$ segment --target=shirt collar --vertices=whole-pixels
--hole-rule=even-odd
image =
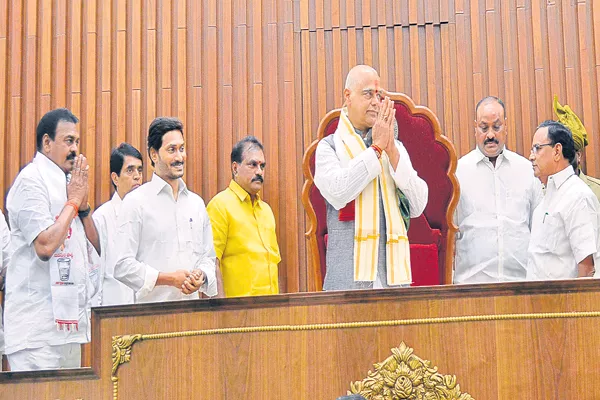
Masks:
[[[509,161],[512,156],[511,152],[507,150],[505,145],[502,150],[498,156],[497,161],[501,159],[502,159]],[[476,163],[477,163],[487,158],[489,162],[489,158],[482,152],[481,151],[477,145],[476,148]]]
[[[153,173],[151,181],[147,183],[153,190],[154,193],[158,194],[167,187],[171,190],[171,186],[166,181],[161,178],[155,173]],[[178,186],[178,194],[187,193],[187,187],[183,179],[179,178],[178,181],[179,185]]]
[[[116,213],[118,214],[119,211],[122,203],[122,200],[117,191],[115,191],[111,199],[111,203]]]
[[[115,192],[110,200],[115,206],[120,206],[123,201],[123,198],[122,200],[120,195],[119,197],[119,193],[115,190]]]
[[[573,167],[570,165],[553,175],[549,176],[548,180],[548,184],[545,186],[549,186],[552,183],[557,190],[572,176],[574,175]]]
[[[242,202],[243,202],[248,198],[250,197],[249,193],[240,186],[236,181],[232,179],[229,185],[229,189],[233,191],[240,200]],[[260,198],[260,196],[258,192],[256,196],[257,201],[255,203],[259,204]]]
[[[51,174],[53,178],[61,179],[67,181],[67,175],[60,167],[41,152],[37,152],[33,160],[33,163],[38,165],[44,169],[47,173]]]

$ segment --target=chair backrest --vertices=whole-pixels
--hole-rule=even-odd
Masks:
[[[408,96],[400,93],[389,93],[390,98],[394,101],[399,130],[399,138],[408,151],[413,165],[419,176],[427,182],[429,189],[428,203],[422,216],[411,220],[411,224],[408,234],[411,245],[411,261],[413,261],[412,246],[436,246],[439,265],[432,269],[437,276],[423,277],[428,283],[447,284],[452,282],[452,270],[454,250],[454,238],[457,229],[453,222],[453,216],[459,197],[459,186],[455,175],[457,160],[456,151],[450,141],[442,134],[438,119],[428,108],[416,105]],[[306,180],[303,187],[302,200],[307,213],[309,224],[306,234],[309,246],[309,291],[321,291],[326,268],[325,260],[327,227],[325,201],[314,184],[315,151],[319,141],[325,137],[335,132],[339,118],[340,108],[329,112],[322,120],[318,129],[317,139],[309,146],[304,155],[303,169]],[[413,265],[413,278],[421,267]],[[427,265],[420,271],[427,271]]]

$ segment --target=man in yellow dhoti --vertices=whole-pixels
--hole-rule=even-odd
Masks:
[[[585,152],[585,148],[588,144],[587,132],[585,127],[581,121],[568,105],[563,106],[558,102],[558,98],[555,94],[553,105],[554,105],[554,110],[560,122],[571,130],[576,152],[576,156],[572,165],[576,175],[578,175],[588,186],[592,191],[596,197],[600,200],[600,179],[588,176],[585,175],[581,169],[581,161]]]

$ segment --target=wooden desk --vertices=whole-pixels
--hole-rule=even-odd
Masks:
[[[428,360],[444,375],[455,375],[461,391],[478,400],[505,399],[597,399],[600,392],[600,380],[595,378],[600,370],[600,281],[596,280],[567,281],[410,288],[390,290],[293,294],[250,298],[204,300],[101,308],[93,311],[92,369],[0,374],[0,399],[128,399],[335,399],[349,390],[351,382],[363,380],[374,364],[389,357],[392,349],[405,342],[420,359]],[[131,347],[124,345],[114,349],[132,352],[130,361],[119,366],[111,382],[113,366],[113,336],[142,334]]]

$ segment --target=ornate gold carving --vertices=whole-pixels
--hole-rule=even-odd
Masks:
[[[515,314],[475,315],[463,316],[397,320],[364,321],[354,322],[298,325],[281,325],[223,328],[150,334],[114,336],[112,340],[113,354],[112,352],[113,368],[111,378],[113,385],[113,399],[118,400],[118,382],[117,371],[120,365],[130,360],[132,344],[139,340],[151,340],[198,336],[208,336],[220,334],[233,334],[263,332],[307,331],[355,328],[366,328],[436,324],[463,322],[518,320],[579,318],[600,318],[600,311],[588,311],[578,312],[573,312],[543,313]],[[431,394],[424,397],[413,397],[417,400],[470,400],[471,396],[465,397],[435,397]],[[380,397],[367,397],[367,399],[388,399]],[[398,397],[394,400],[404,400]],[[458,385],[455,390],[459,390]]]
[[[119,366],[122,364],[130,361],[132,345],[137,341],[143,339],[141,334],[131,335],[113,336],[112,341],[112,359],[113,363],[112,372],[112,376],[115,376]]]
[[[111,380],[113,383],[113,399],[118,400],[118,377],[116,376],[118,368],[122,364],[130,361],[132,346],[137,340],[143,340],[142,334],[137,334],[133,335],[112,336],[112,360],[113,364],[111,376]]]
[[[393,348],[391,356],[381,363],[374,364],[375,372],[369,371],[367,379],[351,383],[351,389],[347,394],[359,394],[370,400],[385,400],[389,399],[398,400],[474,400],[469,394],[460,392],[460,388],[454,375],[443,375],[437,372],[437,367],[431,367],[431,362],[420,358],[413,354],[413,349],[407,346],[402,342],[399,348]]]

